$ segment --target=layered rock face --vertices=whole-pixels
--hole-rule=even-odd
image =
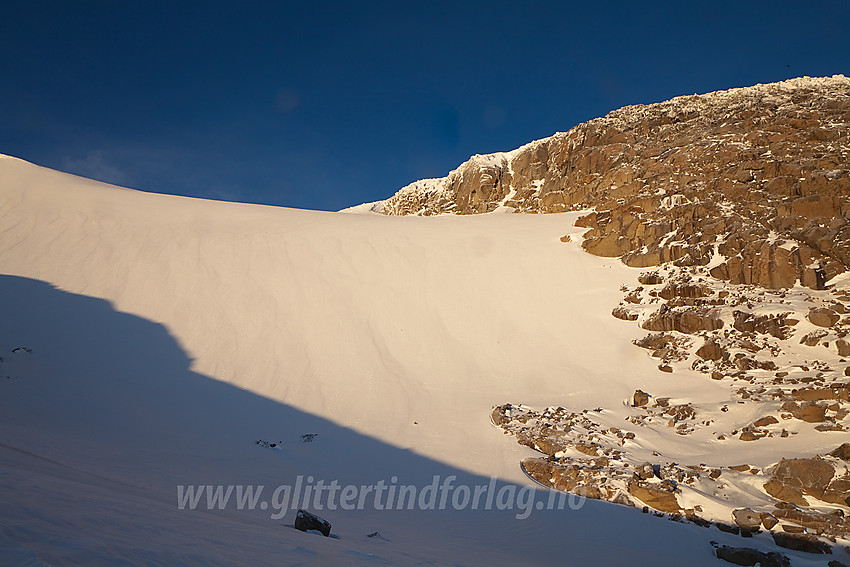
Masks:
[[[402,189],[382,205],[384,214],[469,214],[490,212],[502,207],[518,212],[545,213],[594,208],[594,212],[579,219],[578,225],[589,228],[583,246],[590,254],[621,258],[630,266],[645,267],[671,262],[679,266],[708,266],[713,277],[735,283],[750,283],[772,288],[792,287],[796,282],[820,290],[831,277],[850,268],[850,80],[840,74],[829,78],[800,78],[777,83],[676,98],[662,103],[630,106],[507,153],[474,156],[444,178],[419,181]]]

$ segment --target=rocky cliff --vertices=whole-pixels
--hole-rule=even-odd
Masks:
[[[380,206],[384,214],[471,214],[497,211],[547,213],[589,209],[575,224],[586,228],[582,248],[596,255],[621,258],[627,265],[643,268],[633,286],[622,285],[623,298],[611,313],[649,332],[633,342],[658,361],[658,369],[671,375],[669,386],[702,376],[729,394],[710,399],[639,390],[623,393],[632,414],[615,424],[607,419],[615,408],[533,408],[510,403],[494,407],[491,422],[542,455],[522,460],[522,469],[537,482],[556,489],[628,505],[742,535],[770,532],[777,546],[823,554],[850,541],[850,444],[816,456],[800,447],[843,443],[850,428],[850,275],[834,277],[850,269],[850,78],[807,78],[674,99],[658,104],[627,107],[507,153],[474,156],[444,178],[423,180],[404,188]],[[672,434],[748,455],[750,462],[725,466],[683,462],[689,451],[641,453],[648,439]]]
[[[799,78],[782,82],[677,98],[657,104],[629,106],[509,152],[474,156],[444,178],[424,180],[408,185],[382,204],[381,212],[392,215],[473,214],[507,208],[516,212],[541,213],[594,209],[577,223],[588,228],[583,245],[590,254],[622,258],[629,266],[644,267],[671,262],[678,266],[706,266],[713,277],[733,283],[752,283],[771,288],[787,288],[797,283],[820,290],[831,277],[850,269],[850,79],[841,75],[826,78]]]

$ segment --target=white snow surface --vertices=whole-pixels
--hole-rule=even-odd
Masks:
[[[536,510],[520,521],[512,510],[343,510],[316,512],[333,524],[333,539],[280,526],[293,523],[293,512],[275,522],[266,510],[177,510],[177,485],[265,485],[267,493],[301,475],[358,486],[397,477],[400,484],[428,485],[434,475],[457,475],[455,484],[484,485],[492,474],[503,484],[533,485],[519,469],[519,459],[537,454],[495,429],[487,417],[493,405],[510,402],[542,407],[556,403],[569,409],[614,408],[601,416],[617,427],[631,411],[624,402],[637,387],[674,397],[724,400],[729,392],[698,375],[667,375],[631,341],[643,333],[609,314],[621,297],[620,285],[634,283],[637,270],[582,252],[574,213],[558,215],[391,216],[317,212],[167,196],[117,188],[4,157],[0,162],[0,449],[0,564],[333,565],[716,565],[709,540],[741,545],[736,537],[604,502],[589,501],[579,510]],[[647,440],[646,453],[659,447],[685,461],[735,465],[744,455],[720,453],[712,441],[683,440],[672,434]],[[276,451],[255,444],[258,439],[281,441]],[[765,549],[767,541],[759,536],[745,543]],[[319,433],[310,444],[300,440],[305,433]]]

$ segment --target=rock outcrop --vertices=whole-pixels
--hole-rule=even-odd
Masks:
[[[655,331],[676,331],[686,334],[692,334],[700,330],[715,330],[723,327],[723,321],[718,318],[716,312],[710,309],[686,309],[668,308],[665,304],[660,309],[648,317],[641,326],[646,330]]]
[[[680,512],[682,509],[678,502],[672,486],[668,487],[666,486],[643,483],[639,481],[633,481],[628,483],[628,492],[640,501],[654,509],[668,513]]]
[[[839,321],[840,315],[833,310],[828,308],[814,308],[808,313],[807,317],[812,324],[821,327],[829,328]]]
[[[654,461],[638,461],[629,451],[643,434],[603,424],[607,410],[603,408],[574,412],[553,405],[540,412],[523,405],[503,404],[492,409],[493,422],[519,442],[546,455],[522,459],[521,466],[527,475],[545,486],[593,499],[600,499],[631,506],[643,507],[644,511],[693,522],[704,527],[712,525],[723,531],[747,536],[765,530],[771,532],[778,545],[793,549],[828,553],[831,544],[850,539],[850,475],[844,460],[850,444],[843,444],[824,456],[783,459],[771,467],[762,468],[744,464],[718,468],[672,462],[653,450]],[[638,390],[628,404],[638,414],[626,419],[627,425],[640,428],[666,422],[675,426],[677,433],[690,434],[697,423],[707,425],[691,404],[674,404],[669,397],[655,397]],[[754,420],[754,425],[770,427],[780,421],[771,415]],[[729,516],[712,517],[709,507],[728,506]],[[764,490],[762,497],[754,497],[752,490],[760,486]],[[731,507],[734,501],[749,501],[748,505]]]
[[[836,471],[832,464],[826,460],[815,458],[808,459],[787,459],[780,461],[773,473],[773,477],[764,486],[765,491],[776,499],[800,506],[805,506],[809,504],[804,495],[810,496],[826,502],[850,507],[850,478],[846,475],[836,476]]]
[[[319,532],[326,537],[330,537],[331,528],[331,524],[325,520],[303,509],[297,511],[294,525],[295,529],[302,531],[315,531]]]
[[[518,212],[543,213],[595,208],[576,223],[588,228],[583,247],[595,255],[619,257],[630,266],[643,267],[672,262],[682,266],[711,265],[711,276],[734,283],[755,284],[771,288],[788,288],[798,282],[815,290],[850,266],[850,79],[841,75],[826,78],[799,78],[777,83],[681,97],[657,104],[628,106],[545,139],[532,142],[512,152],[474,156],[444,178],[419,181],[400,190],[381,206],[384,214],[475,214],[506,208]]]
[[[533,214],[583,210],[575,225],[587,229],[582,246],[588,253],[619,258],[630,267],[652,267],[636,276],[638,285],[621,285],[623,296],[610,315],[645,330],[633,343],[655,358],[658,369],[671,375],[660,382],[686,391],[685,380],[710,379],[718,392],[728,388],[728,397],[720,400],[664,397],[656,385],[635,383],[622,393],[622,408],[569,409],[554,405],[540,411],[509,403],[492,409],[492,422],[540,455],[521,460],[526,475],[547,487],[641,508],[646,511],[746,536],[767,529],[779,546],[815,552],[850,542],[850,444],[822,456],[800,453],[801,439],[831,436],[842,439],[850,423],[850,299],[847,277],[832,279],[850,268],[850,78],[838,76],[822,79],[804,78],[626,108],[510,152],[474,157],[443,179],[423,180],[405,188],[382,204],[384,214],[476,214],[499,210]],[[689,436],[733,447],[745,443],[756,453],[776,447],[801,434],[782,461],[766,467],[734,463],[680,464],[680,454],[662,454],[654,440]],[[782,558],[736,550],[728,556],[755,562]],[[559,240],[571,246],[569,234]]]
[[[741,566],[780,567],[790,567],[790,560],[782,554],[777,552],[763,552],[755,549],[740,547],[734,547],[716,544],[712,542],[715,547],[715,553],[716,557],[729,563]]]

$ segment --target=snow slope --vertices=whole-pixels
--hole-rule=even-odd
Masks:
[[[0,483],[0,558],[7,564],[210,564],[362,565],[625,564],[715,564],[708,540],[738,544],[731,536],[600,502],[588,502],[579,510],[541,510],[520,521],[513,510],[364,510],[324,512],[339,537],[328,539],[283,528],[294,515],[271,521],[268,510],[177,510],[176,486],[194,484],[281,485],[301,475],[366,485],[395,476],[402,483],[428,484],[434,476],[457,475],[457,484],[480,485],[497,475],[500,485],[530,486],[517,463],[533,452],[501,434],[487,419],[491,408],[499,403],[560,404],[570,409],[623,407],[602,417],[619,426],[629,409],[623,404],[636,388],[720,400],[729,393],[715,384],[662,374],[645,354],[630,344],[640,330],[609,316],[622,283],[633,283],[636,272],[615,261],[591,256],[558,237],[577,233],[573,215],[493,215],[425,218],[315,212],[164,196],[123,189],[48,170],[14,158],[0,157]],[[715,466],[735,457],[671,434],[646,444]],[[256,445],[258,438],[283,442],[273,449]],[[301,442],[305,433],[319,433],[311,443]]]

